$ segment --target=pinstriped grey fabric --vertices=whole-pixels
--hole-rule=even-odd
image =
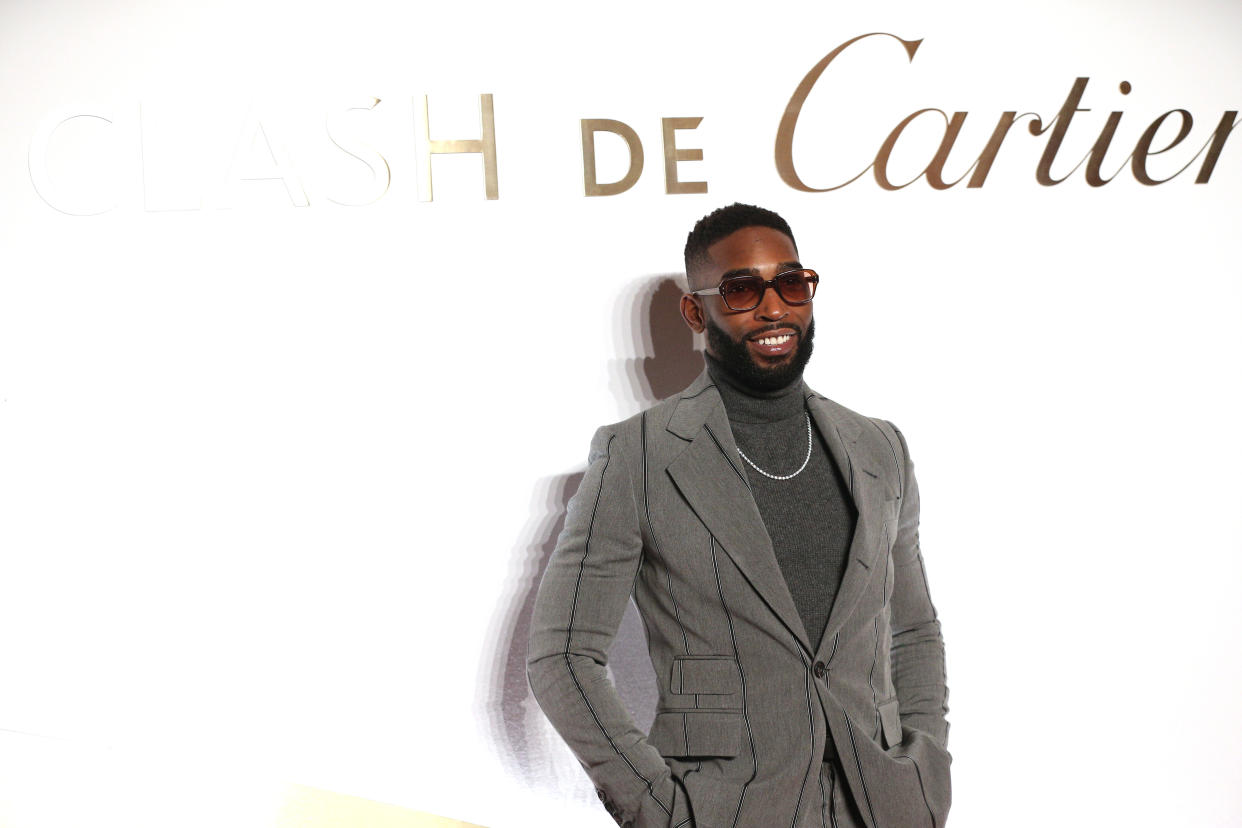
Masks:
[[[821,640],[811,645],[742,472],[721,400],[705,374],[684,392],[630,420],[600,429],[593,440],[589,466],[543,579],[534,610],[528,663],[532,690],[549,718],[577,755],[619,823],[640,828],[743,828],[747,826],[917,828],[943,826],[950,800],[943,648],[918,543],[918,495],[903,436],[891,424],[862,417],[810,391],[807,407],[845,479],[859,517],[842,582]],[[643,618],[661,697],[650,734],[637,730],[606,676],[606,654],[631,592]],[[821,761],[835,751],[840,767]]]

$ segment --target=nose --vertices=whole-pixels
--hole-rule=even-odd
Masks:
[[[767,322],[779,321],[789,315],[789,307],[780,296],[774,285],[769,284],[764,292],[759,305],[755,311],[757,318]]]

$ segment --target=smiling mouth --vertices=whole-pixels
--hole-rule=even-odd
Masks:
[[[761,345],[772,346],[782,345],[792,339],[792,334],[782,334],[782,335],[762,337],[754,340],[756,342]]]
[[[781,360],[788,359],[797,349],[800,332],[787,326],[782,326],[774,331],[770,330],[756,333],[749,338],[749,343],[753,353],[764,360]]]

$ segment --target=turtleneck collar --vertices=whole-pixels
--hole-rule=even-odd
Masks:
[[[726,409],[730,421],[742,423],[768,423],[781,421],[800,414],[805,408],[805,386],[800,376],[783,388],[771,391],[758,390],[742,384],[732,376],[720,362],[708,354],[704,353],[708,374],[715,383]]]

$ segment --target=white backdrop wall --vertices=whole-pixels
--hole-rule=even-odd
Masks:
[[[0,4],[0,246],[0,822],[7,826],[276,824],[290,813],[277,792],[285,782],[497,828],[610,825],[586,779],[532,704],[521,665],[530,603],[596,426],[631,414],[693,377],[699,358],[674,312],[684,236],[698,216],[737,199],[775,208],[792,222],[804,262],[824,274],[810,384],[850,407],[897,421],[910,440],[924,498],[923,548],[948,643],[956,826],[1127,825],[1242,825],[1241,489],[1242,133],[1226,134],[1242,103],[1242,7],[1233,2],[1034,2],[674,4],[301,4],[280,0],[207,4],[113,0]],[[637,183],[615,196],[585,195],[582,119],[617,119],[632,128],[645,157]],[[773,161],[778,124],[797,85],[834,47],[872,31],[833,61],[806,99],[791,149],[798,176],[821,193],[789,187]],[[481,154],[435,155],[428,198],[420,115],[426,94],[430,139],[481,139],[480,94],[492,99],[497,198],[487,199]],[[921,178],[946,129],[935,111],[914,119],[888,156],[889,191],[866,169],[897,122],[923,107],[969,114],[943,166],[948,190]],[[641,626],[628,616],[613,655],[616,676],[638,719],[651,716]],[[1079,78],[1089,78],[1045,186],[1035,176],[1053,131],[1029,133],[1032,112],[1047,130]],[[668,193],[662,118],[702,119],[675,132],[681,182],[706,182],[706,193]],[[1141,185],[1128,158],[1152,121],[1181,108],[1194,124],[1178,144],[1179,114],[1165,119],[1143,169],[1166,184]],[[596,135],[597,182],[621,180],[631,160],[619,135]],[[1002,112],[1019,115],[981,187],[966,183]],[[1209,143],[1227,112],[1214,168],[1202,184]],[[1089,186],[1086,159],[1094,145],[1106,185]],[[1113,112],[1121,112],[1111,144],[1097,143]],[[898,40],[922,41],[911,60]]]

